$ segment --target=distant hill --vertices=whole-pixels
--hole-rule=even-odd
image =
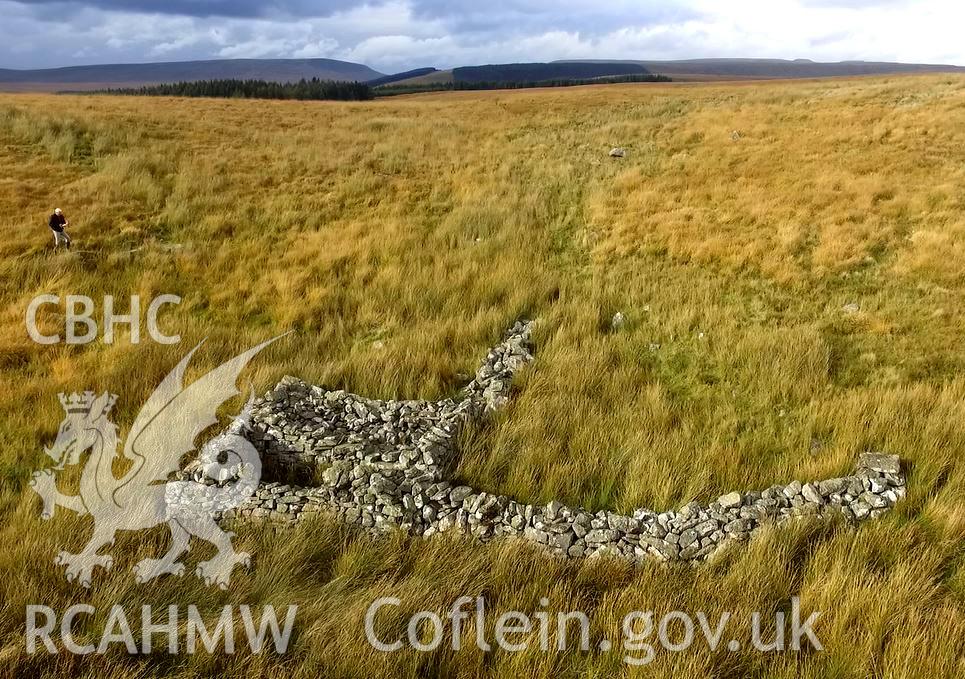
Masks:
[[[572,60],[552,62],[558,64],[636,64],[652,72],[668,76],[676,80],[763,79],[798,78],[929,72],[965,72],[965,67],[937,64],[912,64],[889,62],[846,61],[840,62],[816,62],[805,59],[790,60],[776,59],[723,58],[662,61],[650,60]]]
[[[421,86],[437,84],[441,84],[453,82],[453,69],[441,70],[437,70],[433,69],[427,73],[420,75],[411,76],[406,78],[392,81],[390,85],[402,85]]]
[[[458,67],[446,70],[422,69],[390,76],[391,80],[370,82],[371,85],[422,86],[431,86],[449,83],[515,83],[557,80],[576,80],[611,76],[648,74],[648,70],[640,64],[629,62],[600,61],[598,62],[548,62],[496,64]]]
[[[384,76],[368,81],[368,84],[373,87],[384,85],[410,79],[423,77],[438,72],[437,68],[429,67],[424,67],[389,75]]]
[[[452,69],[453,81],[459,83],[504,82],[531,82],[549,80],[574,79],[585,79],[621,75],[641,75],[649,72],[644,66],[635,62],[620,62],[594,61],[587,62],[514,63],[459,67]]]
[[[665,61],[649,60],[571,60],[542,63],[520,63],[457,67],[449,70],[421,69],[392,77],[391,84],[395,86],[430,87],[446,83],[510,82],[529,82],[558,79],[571,79],[575,80],[624,75],[657,74],[670,77],[675,81],[697,81],[806,78],[884,74],[937,72],[965,72],[965,68],[951,65],[853,61],[839,62],[816,62],[808,60],[756,59],[724,58]]]
[[[217,60],[131,64],[113,64],[29,70],[0,69],[0,89],[24,90],[29,89],[49,90],[60,89],[96,89],[106,86],[128,86],[219,79],[253,79],[280,82],[289,82],[316,77],[324,80],[357,81],[363,82],[383,77],[381,73],[361,64],[328,59],[227,59]]]
[[[803,60],[727,58],[660,61],[652,60],[564,60],[545,63],[517,63],[462,66],[446,70],[425,67],[391,75],[381,73],[362,64],[328,59],[232,59],[132,64],[113,64],[30,70],[0,69],[0,90],[47,91],[123,88],[187,81],[233,79],[255,79],[282,83],[314,78],[329,80],[366,82],[373,86],[388,85],[437,85],[441,83],[514,83],[556,80],[576,80],[651,73],[667,76],[677,81],[801,78],[932,72],[965,72],[965,67],[951,65],[853,61],[823,63]]]

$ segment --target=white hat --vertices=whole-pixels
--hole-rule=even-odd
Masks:
[[[55,208],[54,213],[59,215],[62,214],[62,210],[59,208]]]

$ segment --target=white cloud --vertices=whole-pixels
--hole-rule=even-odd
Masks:
[[[293,52],[291,56],[294,58],[321,58],[330,57],[338,47],[337,41],[325,38],[314,42],[305,44]]]

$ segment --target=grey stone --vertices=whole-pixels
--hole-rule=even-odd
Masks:
[[[559,515],[563,508],[563,505],[559,502],[554,500],[547,504],[545,511],[545,516],[551,520],[553,520]]]
[[[821,494],[813,484],[808,483],[803,485],[801,492],[804,498],[808,501],[819,505],[823,504],[823,498]]]
[[[689,529],[682,532],[678,541],[678,546],[682,549],[688,547],[697,541],[699,537],[696,530],[692,529]]]
[[[848,482],[846,479],[838,478],[819,481],[815,485],[822,496],[827,496],[836,493],[841,493],[847,488]]]
[[[473,489],[467,486],[459,486],[452,489],[449,496],[452,503],[457,505],[462,503],[468,497],[473,494]]]
[[[802,490],[802,485],[799,481],[795,480],[786,486],[783,490],[784,495],[788,498],[791,499],[800,494]]]
[[[661,539],[643,535],[640,539],[641,545],[645,544],[649,547],[650,552],[665,560],[675,559],[679,553],[678,547]]]
[[[883,473],[897,475],[901,473],[900,464],[900,460],[898,456],[875,452],[868,452],[860,454],[858,465],[859,469],[863,469]]]
[[[583,538],[587,544],[612,542],[619,539],[619,532],[611,529],[595,529],[588,532]]]
[[[549,536],[548,540],[548,544],[552,547],[565,551],[569,550],[575,536],[569,532]]]
[[[867,492],[861,495],[860,500],[872,508],[878,509],[887,507],[888,503],[886,499],[876,494],[869,492]]]
[[[530,527],[526,527],[523,532],[524,537],[530,540],[544,544],[546,544],[548,540],[548,534],[544,531]]]
[[[638,522],[633,518],[616,514],[609,514],[607,517],[607,525],[613,529],[625,533],[631,533],[636,532],[639,528]]]

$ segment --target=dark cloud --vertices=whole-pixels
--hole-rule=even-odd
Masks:
[[[544,30],[582,30],[597,32],[612,30],[621,26],[680,20],[698,16],[695,12],[680,4],[670,3],[617,2],[596,4],[580,0],[494,0],[488,3],[477,0],[413,0],[409,3],[416,18],[444,21],[455,30],[467,32],[510,29],[525,30],[538,27]],[[201,18],[294,18],[327,17],[346,10],[385,5],[386,0],[180,0],[14,0],[17,4],[43,11],[47,17],[66,11],[72,12],[84,8],[133,13],[162,14]]]
[[[65,9],[90,8],[112,11],[174,15],[202,18],[215,17],[238,18],[286,17],[320,17],[363,5],[357,0],[325,0],[319,3],[308,0],[96,0],[18,0],[19,4],[41,8]],[[381,4],[375,0],[366,4]]]

